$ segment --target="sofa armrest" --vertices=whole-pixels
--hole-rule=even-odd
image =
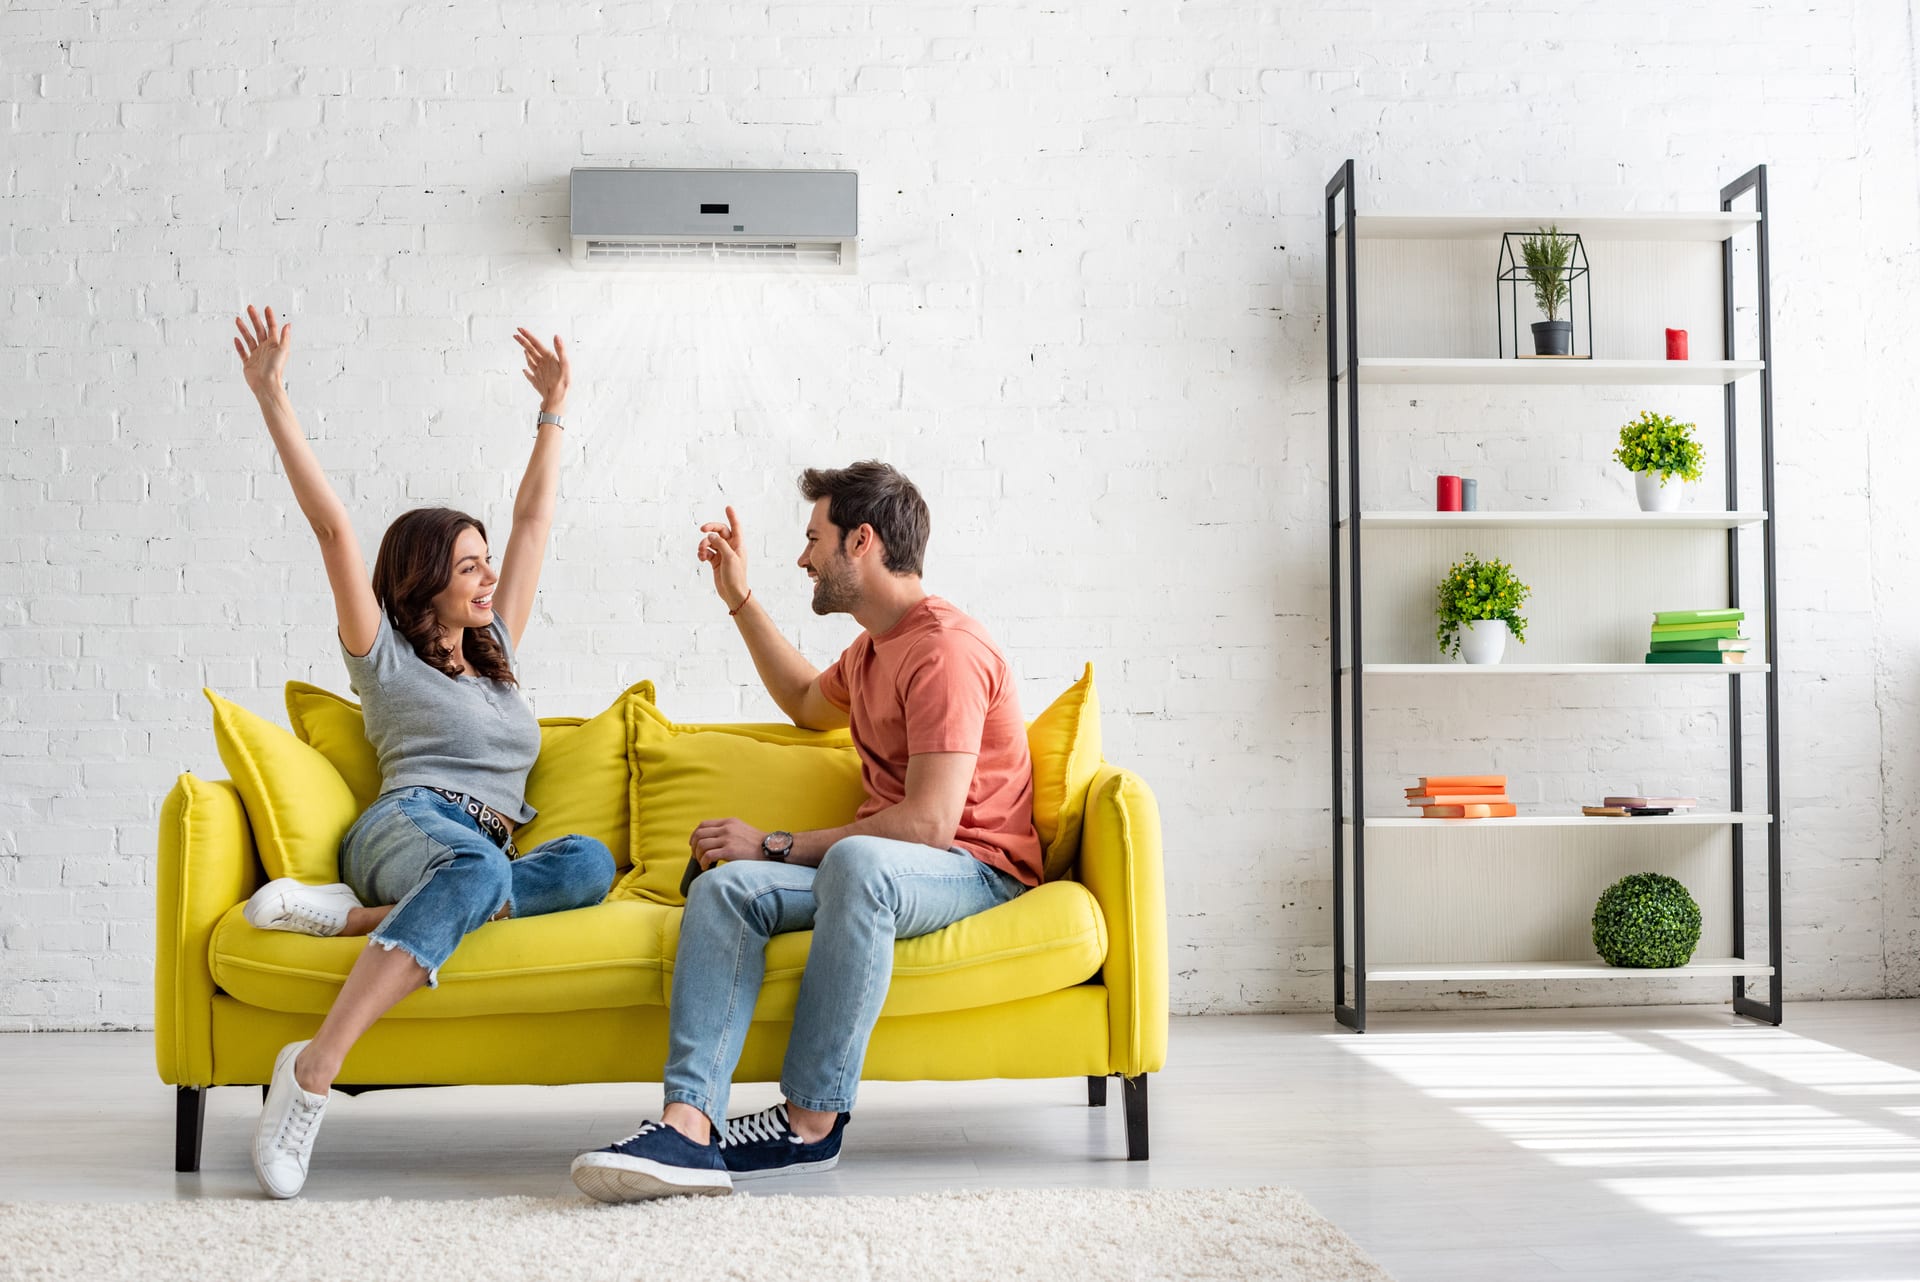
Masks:
[[[1154,796],[1141,778],[1111,765],[1104,765],[1090,786],[1077,875],[1099,902],[1108,930],[1108,952],[1101,973],[1109,998],[1111,1071],[1131,1076],[1160,1070],[1164,1066],[1168,1027],[1168,966],[1165,895],[1159,815]]]
[[[252,835],[237,789],[227,780],[209,782],[185,772],[163,802],[158,839],[157,940],[155,987],[155,1054],[160,1078],[171,1085],[202,1086],[212,1084],[211,1008],[215,987],[210,968],[210,941],[215,925],[234,905],[245,900],[262,881]]]

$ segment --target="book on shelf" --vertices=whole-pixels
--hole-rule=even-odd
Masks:
[[[1654,817],[1674,814],[1674,808],[1666,807],[1648,807],[1592,806],[1582,806],[1582,813],[1589,817]]]
[[[1423,817],[1431,819],[1465,819],[1514,817],[1517,813],[1517,808],[1512,802],[1451,805],[1432,805],[1423,807]]]
[[[1490,790],[1486,792],[1436,792],[1431,795],[1413,795],[1406,798],[1409,806],[1419,806],[1504,803],[1509,800],[1503,790]]]
[[[1504,791],[1507,781],[1506,775],[1461,775],[1457,776],[1421,776],[1419,782],[1422,791],[1440,791],[1455,792],[1467,789],[1489,788]]]
[[[1749,648],[1748,638],[1736,636],[1732,638],[1705,638],[1650,641],[1649,650],[1656,652],[1746,652]]]
[[[1744,620],[1745,614],[1744,608],[1725,608],[1721,609],[1666,611],[1654,612],[1654,625],[1683,625]]]
[[[1652,650],[1645,655],[1645,662],[1649,664],[1681,664],[1732,665],[1744,663],[1746,651],[1707,652],[1703,651],[1666,651]]]
[[[1657,807],[1672,809],[1687,809],[1696,807],[1698,803],[1697,797],[1659,797],[1620,795],[1604,797],[1602,803],[1604,807],[1642,808]]]
[[[1697,639],[1741,639],[1741,622],[1735,621],[1723,623],[1707,623],[1664,626],[1656,625],[1649,631],[1652,641],[1692,640]]]

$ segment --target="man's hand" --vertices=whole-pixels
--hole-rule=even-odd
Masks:
[[[727,506],[725,523],[706,523],[701,528],[703,536],[698,549],[699,560],[711,565],[715,589],[731,613],[739,610],[749,594],[742,528],[733,508]]]
[[[570,385],[570,364],[563,340],[555,334],[551,350],[528,330],[521,326],[513,336],[522,350],[526,363],[522,374],[539,394],[541,410],[559,415],[564,412]]]
[[[710,868],[718,860],[764,860],[763,843],[765,833],[735,818],[707,820],[697,826],[690,838],[690,847],[703,868]]]

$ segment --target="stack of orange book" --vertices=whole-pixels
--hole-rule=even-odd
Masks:
[[[1459,776],[1424,776],[1418,786],[1406,790],[1407,804],[1420,809],[1424,818],[1457,819],[1514,817],[1517,813],[1515,805],[1506,797],[1506,775],[1463,775]]]

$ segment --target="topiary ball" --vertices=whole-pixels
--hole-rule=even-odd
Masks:
[[[1644,872],[1622,878],[1607,889],[1597,901],[1592,920],[1594,945],[1602,959],[1612,966],[1631,968],[1672,968],[1686,965],[1700,939],[1702,918],[1699,907],[1682,883],[1665,875]]]

